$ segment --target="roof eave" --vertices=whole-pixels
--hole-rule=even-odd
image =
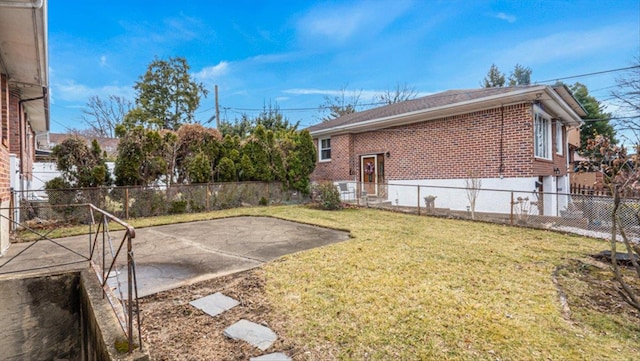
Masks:
[[[20,98],[23,102],[24,109],[27,114],[27,119],[33,130],[37,132],[48,131],[50,127],[49,100],[48,33],[47,35],[48,21],[47,0],[17,1],[0,1],[0,9],[7,19],[22,17],[30,17],[29,21],[18,22],[8,28],[15,31],[4,31],[3,35],[7,37],[3,45],[4,57],[0,56],[0,64],[13,71],[7,72],[9,76],[8,83],[20,89]],[[33,49],[33,53],[23,51],[29,48]],[[16,57],[9,54],[21,54]]]
[[[537,99],[550,100],[547,105],[561,118],[566,125],[571,127],[581,125],[581,118],[560,94],[556,93],[553,88],[543,85],[528,87],[504,94],[499,94],[441,106],[381,118],[377,118],[353,124],[347,124],[309,132],[314,137],[319,137],[347,133],[355,133],[384,128],[403,125],[421,121],[425,121],[477,111],[494,108],[500,106],[524,102],[531,102]],[[543,99],[543,93],[549,94],[547,98]],[[569,92],[568,95],[575,100]]]
[[[532,93],[539,93],[544,90],[547,86],[538,86],[520,89],[506,94],[499,94],[441,106],[381,118],[377,118],[353,124],[348,124],[309,132],[314,137],[318,137],[336,134],[352,132],[354,133],[377,129],[409,124],[415,122],[437,119],[442,117],[458,115],[470,112],[493,108],[503,105],[512,104],[522,101],[532,101],[526,96]]]

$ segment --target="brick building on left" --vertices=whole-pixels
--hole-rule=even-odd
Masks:
[[[4,253],[9,246],[11,190],[29,190],[32,179],[32,164],[35,157],[35,135],[49,130],[49,92],[47,26],[47,0],[0,0],[0,185],[0,255]]]

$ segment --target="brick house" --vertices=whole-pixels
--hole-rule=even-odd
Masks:
[[[9,208],[11,201],[11,188],[20,189],[28,189],[32,178],[31,170],[35,153],[35,134],[49,130],[48,94],[47,0],[14,0],[12,1],[0,1],[0,173],[0,255],[9,247]]]
[[[569,152],[568,133],[581,126],[581,117],[587,116],[585,111],[565,86],[534,85],[513,87],[452,90],[343,116],[308,128],[318,149],[318,160],[312,176],[313,181],[329,180],[336,182],[347,181],[356,186],[357,192],[384,198],[390,194],[402,204],[415,204],[416,194],[408,194],[411,188],[400,185],[451,186],[463,187],[470,171],[482,180],[482,188],[519,191],[536,189],[541,192],[569,192],[568,159]],[[449,195],[438,199],[442,206],[452,209],[464,210],[468,204],[463,193],[459,198]],[[566,200],[556,197],[545,201],[541,214],[556,215]],[[510,201],[500,199],[478,211],[503,212],[510,207]]]

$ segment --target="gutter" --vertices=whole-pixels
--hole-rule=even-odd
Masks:
[[[44,3],[44,0],[35,0],[34,2],[30,2],[24,3],[26,2],[8,1],[0,1],[0,7],[20,8],[27,9],[41,9]]]
[[[19,128],[19,149],[20,153],[19,155],[20,163],[20,167],[19,171],[21,182],[21,190],[24,190],[24,184],[22,184],[23,180],[24,170],[24,161],[23,163],[22,158],[24,151],[24,145],[23,140],[24,136],[24,132],[23,128],[27,125],[27,120],[24,115],[23,104],[27,102],[38,100],[45,99],[47,94],[47,88],[43,87],[42,89],[43,95],[39,97],[31,98],[27,99],[23,99],[18,102],[18,108],[20,112],[20,119],[24,119],[24,127],[23,126],[22,121],[20,121]]]
[[[572,123],[568,125],[579,126],[583,123],[582,122],[581,117],[576,112],[559,93],[554,90],[556,89],[550,88],[553,90],[550,92],[548,92],[558,105],[560,107],[564,109],[568,114],[572,116],[572,118],[577,118],[578,120],[574,122],[573,119],[566,121]],[[578,103],[581,107],[583,106]]]

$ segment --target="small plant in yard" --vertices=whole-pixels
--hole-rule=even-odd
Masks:
[[[513,202],[512,206],[513,208],[513,212],[516,216],[518,223],[522,224],[526,224],[532,211],[533,207],[532,203],[529,201],[529,197],[517,197]]]
[[[340,193],[337,188],[334,184],[330,182],[325,182],[327,183],[322,183],[316,186],[320,204],[320,207],[325,210],[337,210],[342,208],[342,205],[340,197]]]
[[[482,182],[478,175],[477,171],[469,171],[465,180],[465,185],[467,197],[469,201],[469,205],[472,219],[475,219],[475,214],[476,202],[480,192],[482,184]]]

